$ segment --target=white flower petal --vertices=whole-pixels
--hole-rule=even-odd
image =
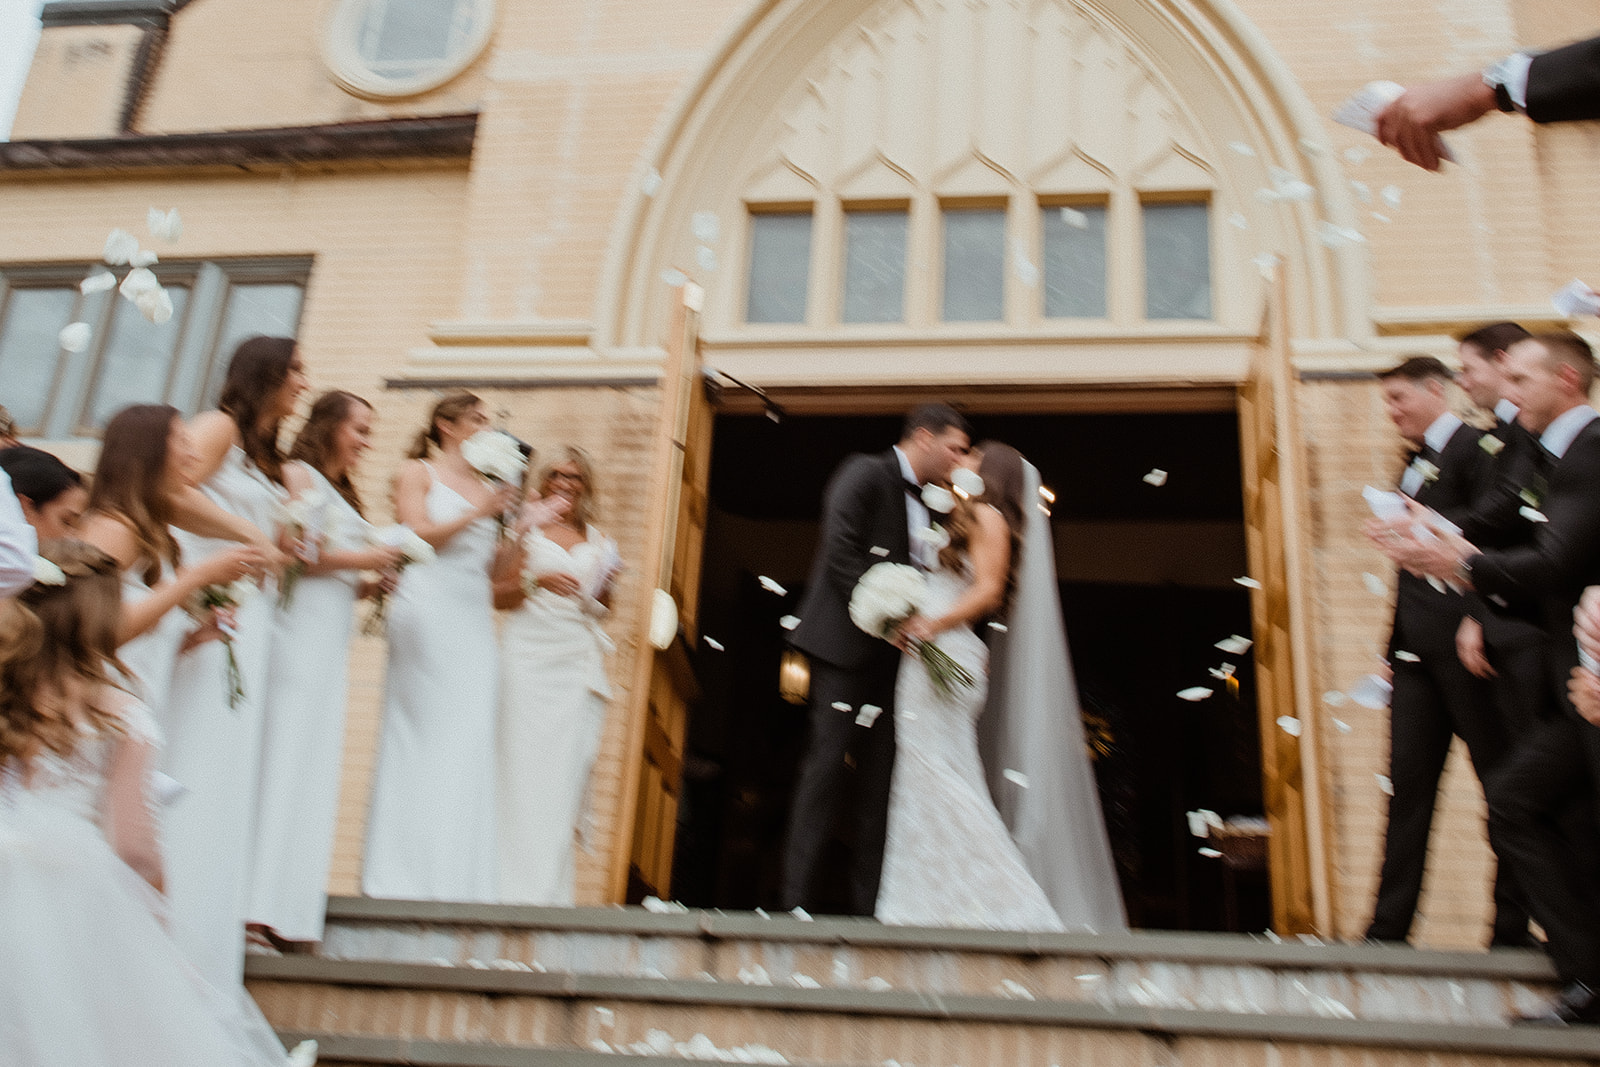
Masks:
[[[1415,663],[1421,662],[1421,657],[1414,653],[1404,650],[1396,650],[1393,654],[1393,658],[1402,662]]]
[[[1403,193],[1399,186],[1392,185],[1387,185],[1382,189],[1380,194],[1385,204],[1392,209],[1396,209],[1400,207]]]
[[[873,546],[869,551],[871,555],[881,557],[886,557],[890,554],[890,550],[888,548],[880,546]]]
[[[1059,210],[1062,221],[1073,228],[1082,229],[1087,229],[1089,224],[1089,216],[1084,212],[1068,206],[1062,206]]]
[[[931,511],[941,514],[948,514],[954,510],[956,502],[954,494],[949,490],[935,484],[924,485],[921,492],[922,503]]]
[[[130,255],[129,264],[134,267],[147,267],[158,262],[159,258],[158,254],[151,250],[141,249]]]
[[[1380,790],[1386,795],[1392,797],[1394,794],[1394,787],[1390,778],[1381,774],[1375,774],[1374,776]]]
[[[1014,783],[1024,789],[1030,788],[1030,781],[1028,776],[1023,772],[1013,769],[1004,769],[1002,773],[1003,778]]]
[[[791,631],[797,628],[802,620],[797,616],[791,614],[783,616],[779,620],[780,627],[787,631]]]
[[[1006,995],[1017,999],[1034,1000],[1034,995],[1025,987],[1013,979],[1002,979],[998,989]]]
[[[1392,220],[1388,215],[1377,212],[1372,212],[1371,217],[1376,221],[1387,224],[1392,222]]]
[[[1168,478],[1168,472],[1159,468],[1154,468],[1143,476],[1142,480],[1147,484],[1157,487],[1165,486]]]
[[[660,189],[662,182],[662,177],[656,169],[652,166],[641,180],[640,187],[642,193],[647,197],[653,197]]]
[[[1222,857],[1223,853],[1211,847],[1202,847],[1196,850],[1199,855],[1208,858],[1217,859]]]
[[[769,592],[779,596],[783,596],[787,595],[787,591],[785,587],[765,575],[758,576],[758,581],[762,588]]]
[[[1352,189],[1355,193],[1358,200],[1363,204],[1367,204],[1371,203],[1372,197],[1371,187],[1367,183],[1357,180],[1353,180],[1350,184]]]
[[[696,240],[705,244],[712,244],[716,242],[720,232],[720,221],[716,212],[704,210],[695,213],[692,218],[691,231]]]
[[[702,642],[712,649],[719,652],[725,651],[725,647],[722,643],[711,637],[702,635]]]
[[[696,249],[696,262],[703,271],[711,272],[717,270],[718,262],[715,250],[708,246],[702,245]]]
[[[1251,577],[1245,576],[1243,577],[1236,577],[1232,580],[1237,584],[1252,589],[1259,589],[1263,588],[1262,583]]]
[[[135,305],[145,318],[156,325],[163,325],[171,319],[174,313],[174,306],[169,292],[163,287],[152,290],[145,290],[138,293],[132,298]]]
[[[998,633],[1008,633],[1008,626],[997,621],[991,621],[987,623],[988,628]]]
[[[1230,215],[1229,221],[1236,229],[1245,230],[1249,229],[1249,223],[1247,217],[1241,213],[1235,212]]]
[[[158,279],[149,269],[140,267],[130,270],[123,280],[119,288],[120,294],[130,301],[134,300],[139,293],[152,291],[161,287]]]
[[[1298,142],[1298,146],[1303,153],[1310,157],[1317,157],[1326,154],[1326,148],[1322,145],[1307,138],[1301,138]]]
[[[935,552],[941,551],[950,544],[950,534],[939,524],[934,524],[916,531],[911,535],[919,542]]]
[[[1353,728],[1347,723],[1337,718],[1333,718],[1331,721],[1334,727],[1341,733],[1348,734],[1352,732]]]
[[[1383,579],[1369,572],[1363,572],[1362,580],[1367,591],[1377,597],[1387,597],[1389,592],[1388,585]]]
[[[1337,690],[1328,690],[1323,695],[1323,701],[1329,705],[1336,707],[1344,705],[1348,700],[1346,694]]]
[[[1256,154],[1253,148],[1250,144],[1239,141],[1231,141],[1228,146],[1238,154],[1245,157],[1254,157]]]
[[[1343,154],[1345,161],[1353,166],[1362,164],[1369,157],[1370,153],[1366,148],[1360,147],[1352,147],[1346,149]]]
[[[1285,715],[1278,718],[1275,723],[1288,734],[1293,737],[1300,737],[1303,730],[1303,723],[1296,717]]]
[[[799,920],[803,922],[810,922],[814,921],[812,916],[803,907],[797,906],[791,910],[791,914]]]
[[[1547,516],[1537,509],[1529,506],[1522,506],[1519,510],[1519,515],[1534,523],[1545,523],[1549,521]]]
[[[182,234],[182,221],[176,208],[164,212],[152,206],[147,212],[147,228],[151,236],[173,243],[179,240]]]
[[[33,562],[32,575],[34,583],[49,586],[62,586],[66,584],[66,575],[56,563],[44,557],[35,555]]]
[[[862,704],[854,722],[859,726],[871,727],[882,712],[882,708],[876,705],[868,704]]]
[[[1195,686],[1180,691],[1176,694],[1179,699],[1191,702],[1203,701],[1213,695],[1213,690],[1205,687]]]
[[[131,258],[139,249],[138,239],[130,233],[119,228],[112,230],[106,239],[103,250],[103,259],[108,265],[119,266],[128,264]]]
[[[70,353],[80,353],[86,350],[92,338],[92,327],[86,322],[74,322],[63,328],[58,335],[58,341],[61,348]]]
[[[1350,699],[1357,704],[1370,710],[1379,710],[1388,706],[1393,685],[1382,677],[1370,674],[1363,677],[1349,692]]]
[[[801,973],[795,973],[790,977],[796,986],[809,989],[820,989],[822,984],[815,979]]]
[[[952,485],[955,490],[972,498],[981,497],[985,491],[985,482],[977,472],[965,467],[957,467],[952,471],[951,478]]]
[[[849,712],[853,710],[851,705],[842,701],[834,701],[831,706],[833,710],[837,710],[843,712]]]
[[[687,281],[687,277],[682,271],[675,268],[669,268],[662,271],[660,276],[662,281],[670,287],[676,288],[685,285]]]
[[[116,287],[117,283],[116,277],[111,271],[98,270],[88,276],[79,283],[80,292],[86,295],[106,291]]]
[[[1232,655],[1242,655],[1252,647],[1253,641],[1240,635],[1234,634],[1214,644],[1214,647]]]

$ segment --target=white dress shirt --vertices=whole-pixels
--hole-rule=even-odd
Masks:
[[[26,521],[7,474],[0,469],[0,597],[10,597],[33,583],[34,561],[37,552],[37,538],[33,527]]]
[[[1502,398],[1494,404],[1493,412],[1499,420],[1508,424],[1514,423],[1519,415],[1519,407],[1508,399]]]
[[[1462,420],[1447,410],[1429,426],[1424,435],[1424,445],[1435,453],[1440,455],[1456,431],[1463,425]],[[1413,498],[1426,482],[1426,473],[1422,466],[1424,459],[1419,456],[1403,473],[1399,488],[1402,493]]]
[[[907,527],[911,558],[919,566],[927,570],[933,570],[937,564],[936,553],[930,551],[927,543],[915,535],[932,525],[930,512],[919,496],[905,492]],[[898,460],[902,479],[914,485],[920,485],[921,481],[915,474],[906,454],[897,445],[892,447]]]
[[[1579,404],[1558,416],[1548,425],[1540,438],[1541,445],[1558,459],[1562,457],[1578,434],[1592,421],[1600,415],[1595,409],[1585,404]]]

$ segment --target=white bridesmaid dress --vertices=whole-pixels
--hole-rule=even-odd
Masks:
[[[605,659],[612,646],[602,629],[591,598],[560,596],[540,588],[505,619],[502,629],[503,680],[499,732],[497,807],[499,822],[499,892],[502,902],[571,907],[575,901],[575,847],[585,832],[587,786],[600,743],[610,693]],[[591,526],[585,539],[568,551],[534,527],[523,540],[532,573],[563,572],[577,578],[581,588],[591,589],[612,550],[608,539]]]
[[[237,631],[232,643],[242,676],[243,695],[230,707],[225,645],[213,640],[178,658],[170,687],[166,756],[161,769],[189,790],[164,812],[168,891],[175,937],[210,983],[224,989],[243,981],[245,889],[250,863],[260,758],[262,712],[268,685],[268,660],[274,624],[276,587],[270,583],[236,610]],[[247,520],[272,537],[286,491],[254,467],[236,445],[202,489],[222,508]],[[185,561],[196,562],[235,544],[177,532]]]
[[[183,640],[197,624],[181,607],[168,611],[153,628],[118,647],[118,657],[132,674],[136,693],[141,697],[164,734],[170,729],[169,702],[171,682]],[[152,591],[143,579],[144,565],[139,564],[123,572],[122,595],[124,605],[136,603],[148,597]],[[172,567],[162,564],[162,580],[172,580]]]
[[[256,824],[246,920],[268,925],[285,939],[320,942],[324,927],[328,881],[339,798],[347,694],[348,656],[360,571],[346,570],[328,574],[302,576],[295,584],[288,608],[278,610],[270,654],[270,688],[266,695]],[[300,464],[327,500],[322,526],[326,550],[357,551],[370,545],[370,525],[322,475],[308,464]]]
[[[115,854],[101,829],[107,772],[120,739],[100,734],[86,739],[70,761],[47,755],[36,760],[26,787],[16,773],[0,776],[0,974],[0,1063],[31,1067],[126,1067],[133,1064],[160,1064],[164,1067],[264,1067],[292,1062],[241,986],[209,987],[160,923],[161,897]],[[154,746],[158,736],[154,721],[137,701],[124,697],[124,736]]]
[[[495,900],[495,740],[499,676],[490,573],[499,535],[496,520],[482,517],[457,533],[431,563],[406,566],[391,600],[388,617],[389,649],[382,736],[367,830],[363,880],[364,894],[378,898],[490,902]],[[473,509],[473,504],[439,480],[430,465],[431,484],[426,496],[427,513],[432,522],[447,522]]]

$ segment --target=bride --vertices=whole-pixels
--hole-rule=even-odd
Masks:
[[[1036,506],[1039,474],[1013,447],[988,441],[973,450],[965,465],[979,474],[983,486],[951,512],[937,570],[928,575],[928,601],[902,632],[906,639],[932,640],[971,674],[977,684],[945,694],[936,689],[924,668],[909,655],[903,659],[896,690],[896,745],[882,883],[874,915],[885,924],[1049,931],[1072,929],[1105,932],[1127,928],[1094,779],[1087,760],[1057,594],[1048,521]],[[993,658],[973,627],[990,618],[1004,618]],[[976,723],[981,714],[990,764],[987,782]]]

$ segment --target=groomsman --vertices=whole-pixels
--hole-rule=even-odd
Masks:
[[[1401,566],[1471,587],[1486,596],[1537,598],[1546,635],[1546,679],[1560,706],[1536,725],[1489,782],[1490,839],[1527,888],[1529,908],[1549,936],[1548,949],[1566,988],[1550,1009],[1524,1021],[1552,1024],[1600,1024],[1600,887],[1591,870],[1600,847],[1592,822],[1569,818],[1573,802],[1600,802],[1600,729],[1584,722],[1566,694],[1566,683],[1579,658],[1572,635],[1573,613],[1585,585],[1600,583],[1600,422],[1586,400],[1596,372],[1590,347],[1574,334],[1542,334],[1513,344],[1505,359],[1506,393],[1519,408],[1519,421],[1539,438],[1541,470],[1524,489],[1525,514],[1534,521],[1533,539],[1525,545],[1484,551],[1464,538],[1447,534],[1436,539],[1408,538],[1392,528],[1375,538]]]
[[[1454,736],[1464,739],[1478,775],[1485,776],[1508,746],[1487,682],[1469,672],[1458,657],[1455,639],[1467,608],[1462,594],[1401,570],[1388,655],[1392,668],[1390,779],[1393,785],[1381,878],[1373,917],[1366,936],[1372,940],[1402,942],[1408,939],[1421,891],[1439,780]],[[1399,485],[1402,493],[1456,523],[1467,523],[1473,506],[1492,484],[1493,456],[1479,444],[1481,435],[1449,411],[1446,388],[1452,376],[1443,363],[1433,357],[1415,356],[1379,376],[1388,415],[1413,450]],[[1497,876],[1495,928],[1527,930],[1527,916],[1515,902],[1511,879]]]

